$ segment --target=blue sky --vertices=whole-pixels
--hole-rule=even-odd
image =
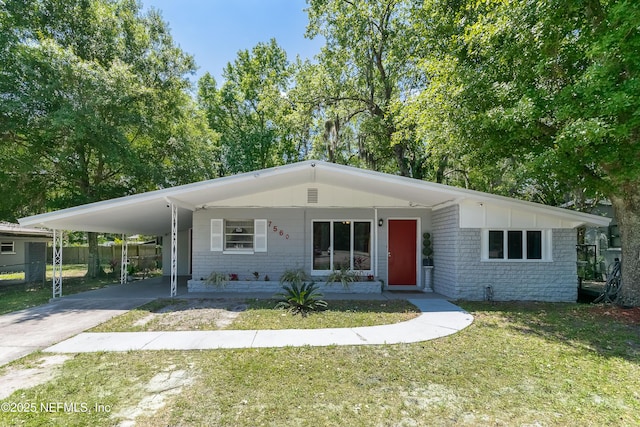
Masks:
[[[310,40],[304,38],[307,23],[306,4],[305,0],[142,0],[144,10],[153,7],[161,11],[164,20],[168,22],[175,42],[186,52],[193,55],[199,68],[196,76],[192,78],[194,82],[207,71],[214,76],[220,86],[222,70],[228,62],[234,61],[239,50],[250,49],[260,42],[266,42],[273,38],[286,50],[289,60],[293,61],[297,55],[311,59],[318,54],[323,43],[321,38]]]

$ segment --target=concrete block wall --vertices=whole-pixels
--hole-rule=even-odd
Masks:
[[[226,208],[213,208],[194,212],[193,220],[192,277],[195,280],[205,279],[213,271],[238,274],[240,280],[254,280],[253,272],[258,271],[260,281],[267,274],[271,281],[278,281],[281,274],[288,269],[303,268],[307,273],[311,272],[312,255],[312,224],[314,220],[354,220],[371,221],[373,235],[378,234],[378,250],[372,249],[372,257],[377,253],[378,273],[376,279],[387,281],[387,226],[389,218],[419,218],[422,232],[431,230],[431,214],[428,210],[411,208],[401,209],[384,208],[379,210],[377,217],[383,219],[383,226],[379,227],[375,220],[375,211],[371,208]],[[267,253],[235,254],[210,251],[211,219],[265,219],[271,222],[267,236]],[[278,231],[273,231],[273,227],[277,227]]]
[[[254,278],[253,272],[258,272],[261,281],[267,274],[272,281],[277,281],[284,270],[298,268],[304,268],[306,259],[307,247],[304,230],[304,211],[300,209],[260,209],[219,208],[198,211],[194,212],[193,223],[193,243],[192,258],[193,270],[192,277],[196,280],[207,277],[213,271],[229,274],[237,274],[240,280],[249,280]],[[267,252],[248,254],[239,253],[235,254],[210,251],[211,219],[264,219],[271,221],[267,234]],[[273,231],[276,226],[278,231]]]
[[[574,229],[552,229],[552,261],[503,261],[481,261],[481,229],[460,229],[459,234],[459,262],[457,266],[457,287],[456,298],[471,300],[485,300],[486,287],[491,286],[494,301],[522,300],[566,302],[575,302],[577,298],[576,233]]]
[[[486,299],[486,287],[491,286],[494,301],[523,300],[568,302],[577,301],[576,233],[575,229],[552,229],[552,261],[482,261],[481,256],[481,229],[459,229],[459,206],[451,206],[433,212],[434,278],[434,291],[454,299],[481,300]]]
[[[188,292],[208,292],[213,293],[228,292],[251,293],[278,293],[282,292],[282,286],[279,281],[232,281],[221,287],[216,287],[199,280],[188,280]],[[321,281],[316,283],[316,290],[324,294],[334,293],[335,294],[381,294],[381,283],[377,281],[367,282],[356,282],[352,283],[346,288],[337,283],[328,284]]]
[[[443,295],[456,299],[460,297],[457,286],[458,281],[459,243],[460,239],[459,216],[459,207],[455,205],[433,211],[432,222],[433,231],[432,234],[432,241],[434,254],[433,287],[434,291]]]

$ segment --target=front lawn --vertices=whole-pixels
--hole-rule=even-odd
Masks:
[[[57,377],[42,385],[18,392],[1,402],[19,402],[39,405],[43,402],[75,402],[103,410],[17,413],[0,412],[0,425],[86,425],[107,426],[134,419],[138,426],[178,425],[289,426],[410,426],[453,425],[628,426],[640,424],[640,326],[634,317],[620,315],[619,309],[573,304],[536,304],[460,303],[476,317],[473,324],[457,334],[427,342],[404,345],[346,346],[198,351],[148,351],[113,353],[80,354],[63,364]],[[32,366],[38,355],[33,355],[4,369]]]
[[[307,316],[293,315],[286,310],[274,309],[278,301],[270,300],[226,300],[225,299],[162,299],[151,302],[112,319],[92,329],[91,332],[121,332],[234,329],[246,330],[267,329],[302,329],[339,328],[380,325],[402,322],[416,317],[421,313],[415,306],[404,300],[374,301],[356,301],[342,300],[330,301],[327,309]]]

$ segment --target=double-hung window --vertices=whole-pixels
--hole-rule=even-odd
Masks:
[[[312,270],[319,273],[334,270],[345,269],[362,272],[370,272],[372,268],[371,260],[372,256],[372,221],[332,220],[326,221],[313,221],[313,251]]]
[[[482,250],[483,254],[482,258],[486,260],[512,260],[535,261],[550,260],[551,256],[551,234],[550,230],[484,230],[483,237]]]

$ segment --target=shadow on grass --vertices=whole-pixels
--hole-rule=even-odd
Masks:
[[[236,298],[213,298],[191,299],[159,299],[139,307],[138,310],[143,310],[155,313],[160,313],[172,311],[181,311],[214,308],[224,308],[230,311],[259,310],[275,309],[278,299],[252,299],[240,296]],[[318,315],[324,311],[362,313],[420,313],[419,309],[412,304],[405,300],[329,300],[327,309],[318,311]]]
[[[477,325],[481,323],[483,313],[489,313],[505,320],[500,324],[492,324],[493,327],[506,328],[523,335],[533,335],[552,342],[595,353],[604,357],[619,357],[640,365],[640,324],[633,322],[621,320],[608,315],[601,305],[564,303],[504,302],[462,302],[460,306],[475,316]],[[611,307],[612,310],[620,310],[615,307]]]
[[[22,283],[18,284],[0,287],[0,315],[27,309],[33,309],[37,311],[31,316],[25,314],[23,321],[46,317],[47,309],[41,307],[49,302],[52,297],[52,288],[50,283],[46,286],[34,286],[31,284]],[[63,278],[63,295],[70,295],[82,292],[99,289],[116,283],[113,278],[106,277],[97,279],[87,279],[79,277],[72,278]]]
[[[420,313],[420,310],[412,304],[405,300],[395,300],[327,300],[328,305],[327,309],[319,311],[347,312],[346,313],[352,312],[383,313],[406,313],[404,312]],[[273,309],[279,300],[274,299],[268,300],[248,300],[249,309]]]

